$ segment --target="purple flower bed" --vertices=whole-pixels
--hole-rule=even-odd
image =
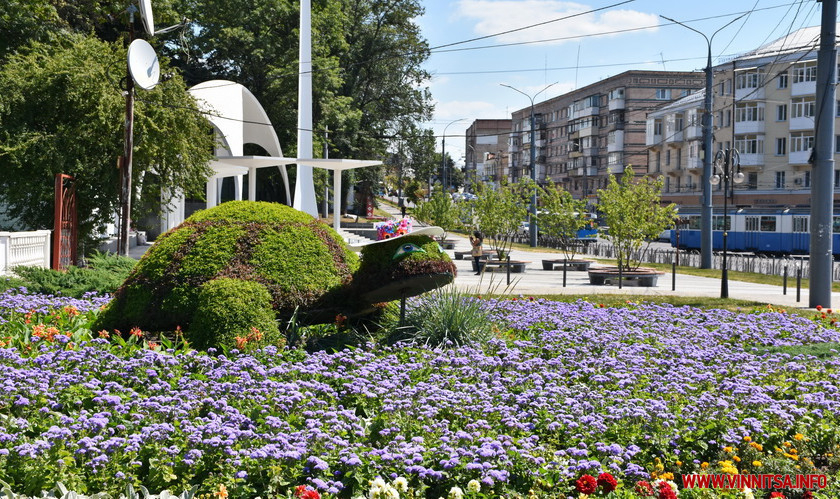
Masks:
[[[374,347],[331,353],[284,353],[271,349],[251,355],[211,356],[195,352],[171,355],[139,350],[130,355],[115,355],[106,340],[96,340],[72,352],[45,346],[41,355],[28,359],[12,349],[0,349],[0,479],[28,493],[50,488],[57,480],[87,491],[117,491],[130,481],[155,489],[179,490],[194,482],[212,488],[224,483],[233,495],[287,491],[299,483],[335,494],[365,493],[370,479],[405,476],[413,486],[428,486],[435,497],[475,479],[490,496],[536,489],[555,496],[572,492],[576,477],[607,471],[629,484],[658,471],[693,472],[719,457],[724,447],[742,443],[745,436],[767,445],[792,439],[795,433],[814,438],[820,425],[838,426],[838,356],[797,355],[784,349],[840,340],[840,333],[796,316],[776,313],[748,314],[654,305],[602,309],[587,303],[505,301],[492,306],[495,320],[512,330],[510,340],[452,350]]]
[[[27,293],[26,288],[13,288],[0,292],[0,324],[4,323],[12,313],[26,313],[33,310],[37,313],[46,314],[55,309],[60,309],[66,306],[74,306],[79,312],[83,313],[93,310],[97,310],[110,301],[111,296],[99,296],[96,292],[88,293],[82,298],[78,299],[60,296]]]

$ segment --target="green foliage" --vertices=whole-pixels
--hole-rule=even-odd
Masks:
[[[248,344],[256,347],[283,344],[283,337],[280,333],[271,301],[271,296],[264,286],[256,282],[225,278],[220,278],[208,282],[201,286],[201,290],[198,296],[194,320],[187,331],[187,338],[198,349],[217,348],[239,348],[245,344],[242,339],[246,340]],[[261,334],[257,337],[251,328],[256,328]]]
[[[573,258],[575,253],[577,231],[583,228],[587,223],[585,213],[586,199],[574,199],[570,193],[557,184],[550,184],[546,187],[540,188],[540,196],[541,209],[538,213],[537,218],[539,230],[545,236],[559,239],[563,251],[568,259]]]
[[[10,55],[0,69],[0,163],[3,169],[0,185],[9,214],[31,228],[52,227],[54,177],[58,172],[75,176],[81,241],[88,245],[101,226],[110,220],[118,205],[119,187],[116,160],[124,151],[124,100],[119,85],[125,63],[126,52],[122,43],[105,43],[90,36],[63,33],[52,36],[48,42],[35,42]],[[213,142],[206,123],[177,73],[172,79],[138,95],[135,107],[133,173],[133,185],[143,185],[140,203],[133,203],[137,207],[160,202],[161,187],[165,185],[170,193],[182,188],[187,195],[202,195]],[[161,59],[161,73],[169,71],[168,61]],[[135,210],[131,218],[139,220],[142,214]]]
[[[452,285],[434,290],[407,304],[404,324],[399,325],[399,306],[395,303],[389,304],[383,319],[383,328],[389,332],[391,341],[405,339],[431,348],[438,347],[456,347],[469,344],[481,345],[494,337],[494,325],[487,310],[482,306],[482,301],[472,296],[469,292],[460,290]]]
[[[449,195],[441,190],[439,190],[434,193],[429,201],[418,204],[414,212],[414,216],[420,221],[432,225],[440,226],[446,233],[456,228],[459,222],[459,212],[458,208]],[[446,234],[442,235],[445,239]]]
[[[60,271],[36,267],[20,266],[13,268],[14,272],[20,277],[20,281],[30,292],[68,296],[78,298],[88,292],[113,293],[129,275],[136,263],[134,259],[113,254],[95,252],[88,262],[89,266],[84,268],[72,266],[65,271]]]
[[[497,191],[483,186],[478,193],[476,199],[470,202],[477,227],[489,241],[491,248],[495,250],[499,258],[503,259],[509,254],[512,243],[512,239],[518,230],[522,221],[526,219],[528,213],[527,208],[533,188],[531,181],[526,178],[515,184],[503,184]]]
[[[637,180],[632,166],[628,165],[619,183],[614,176],[610,175],[607,188],[598,191],[599,209],[603,214],[609,229],[607,237],[613,245],[615,249],[618,266],[630,270],[640,267],[640,260],[630,261],[633,253],[639,251],[643,246],[647,247],[651,241],[656,240],[661,232],[673,224],[676,214],[675,204],[661,205],[661,192],[664,183],[662,177],[655,179],[645,176]]]

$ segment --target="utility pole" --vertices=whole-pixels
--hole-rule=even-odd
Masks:
[[[135,84],[127,61],[125,100],[124,151],[120,164],[120,205],[119,232],[117,241],[118,255],[129,256],[129,237],[132,190],[133,135],[134,113],[134,105],[135,97],[134,92]],[[134,10],[129,10],[129,43],[135,40],[134,25]]]
[[[821,32],[817,66],[815,139],[814,151],[813,180],[811,184],[810,268],[809,307],[814,308],[818,305],[831,309],[832,253],[833,185],[834,163],[833,153],[835,121],[836,47],[836,27],[837,1],[822,1]]]
[[[707,62],[705,70],[706,82],[704,105],[704,112],[702,124],[703,130],[704,158],[702,176],[701,237],[701,257],[700,268],[709,270],[712,266],[712,187],[710,182],[712,175],[712,123],[713,101],[713,81],[711,47],[714,36],[725,28],[747,14],[742,14],[720,28],[709,37],[703,33],[680,22],[662,15],[660,17],[693,31],[703,36],[707,43]]]

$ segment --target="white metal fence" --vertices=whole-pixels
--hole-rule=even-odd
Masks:
[[[24,232],[0,232],[0,274],[9,274],[13,267],[21,265],[28,266],[36,266],[46,268],[50,268],[50,241],[51,230],[40,230]]]

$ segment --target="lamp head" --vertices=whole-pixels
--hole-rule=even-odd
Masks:
[[[738,184],[742,183],[745,179],[745,175],[741,172],[739,171],[734,175],[733,179],[734,183]]]
[[[716,174],[710,177],[710,184],[714,186],[719,184],[720,182],[720,175]]]

